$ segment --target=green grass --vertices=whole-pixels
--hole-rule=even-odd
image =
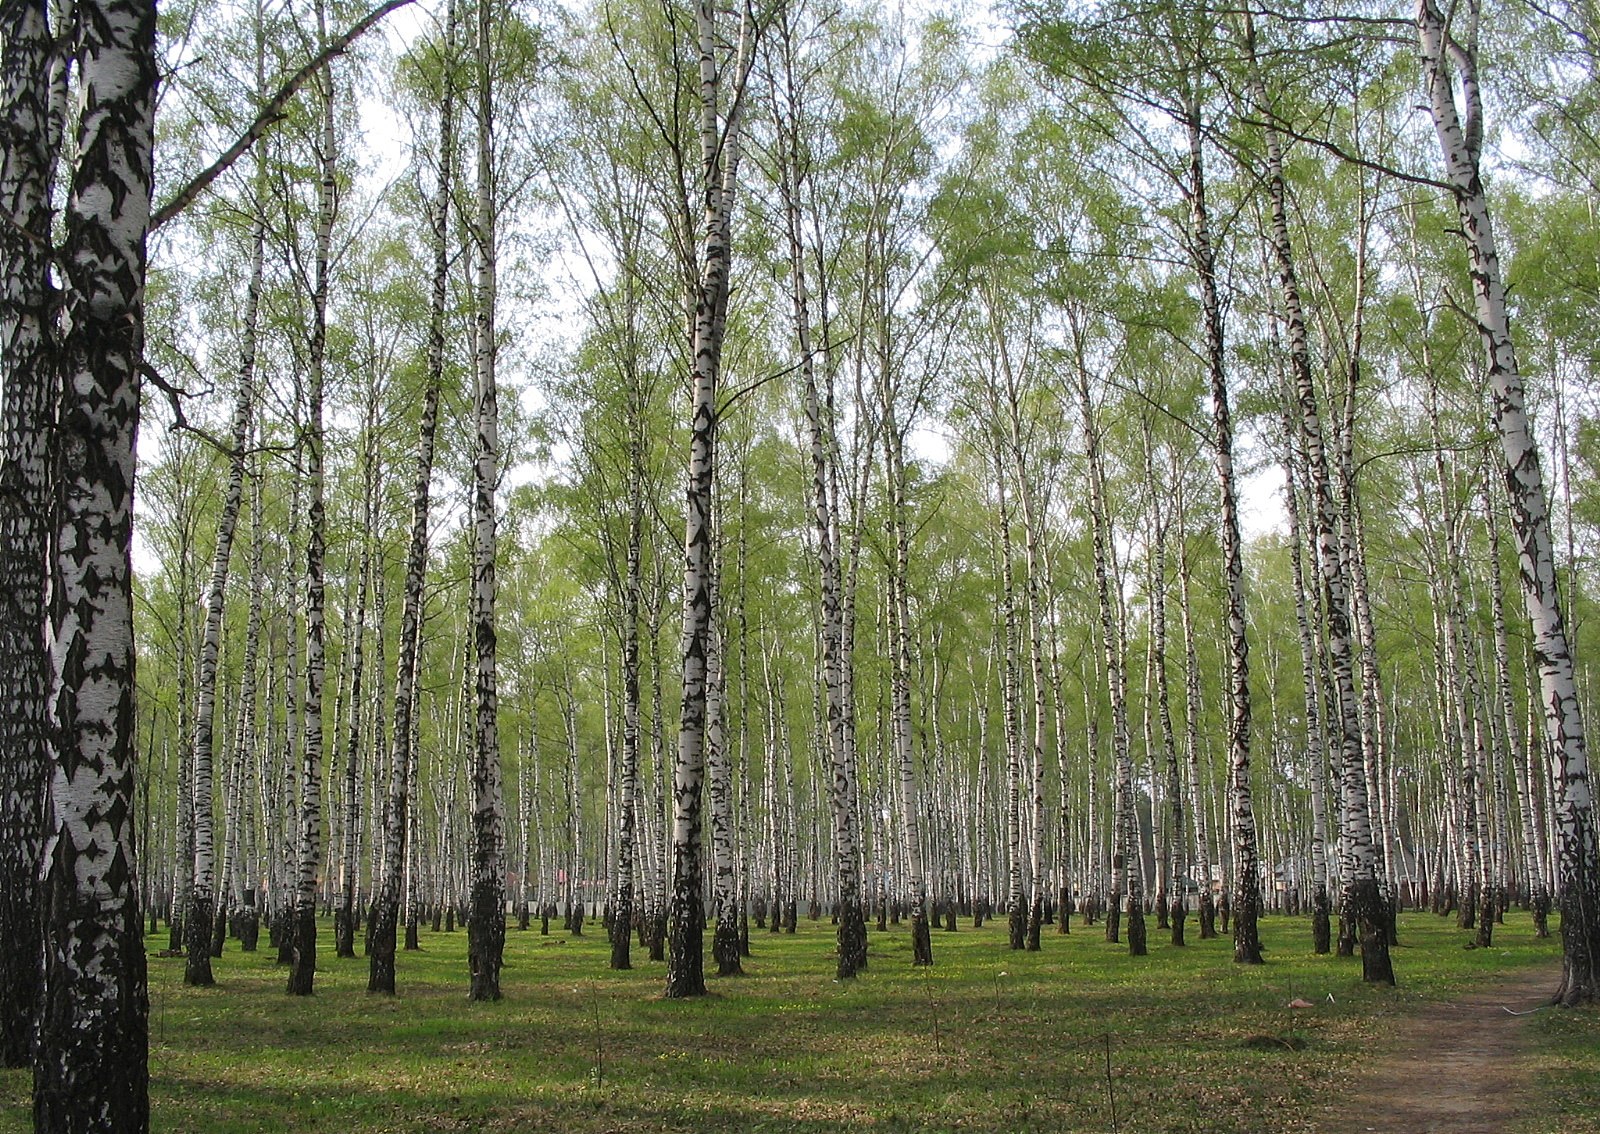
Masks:
[[[794,937],[755,932],[746,977],[710,981],[712,996],[687,1003],[661,1000],[663,966],[638,960],[632,972],[611,973],[599,925],[579,937],[508,932],[502,1002],[486,1006],[466,1001],[465,933],[423,935],[424,951],[400,955],[397,999],[366,994],[366,960],[336,960],[326,933],[315,998],[290,999],[270,952],[242,955],[230,940],[211,990],[183,988],[181,959],[153,956],[166,937],[150,938],[152,1127],[159,1132],[376,1132],[829,1130],[1102,1131],[1113,1129],[1105,1066],[1109,1038],[1115,1118],[1123,1131],[1287,1132],[1318,1129],[1351,1067],[1387,1056],[1384,1039],[1396,1017],[1510,968],[1553,965],[1560,945],[1533,941],[1526,917],[1513,914],[1490,950],[1465,950],[1468,935],[1429,915],[1406,915],[1395,960],[1398,990],[1363,987],[1357,961],[1311,956],[1308,920],[1269,917],[1262,922],[1268,965],[1236,967],[1226,940],[1173,949],[1151,925],[1151,956],[1135,961],[1093,926],[1047,937],[1039,954],[1008,951],[1002,923],[934,935],[935,969],[912,970],[907,932],[871,933],[870,971],[851,983],[832,980],[832,926],[803,921]],[[1593,1013],[1544,1012],[1533,1023],[1547,1112],[1529,1116],[1529,1130],[1595,1130],[1600,1044]],[[0,1072],[0,1134],[28,1129],[28,1074]],[[1285,1007],[1296,996],[1317,1005],[1295,1013]]]

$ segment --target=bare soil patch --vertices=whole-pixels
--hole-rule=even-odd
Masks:
[[[1533,1089],[1527,1028],[1531,1012],[1547,1004],[1559,981],[1559,969],[1540,968],[1516,973],[1495,982],[1462,991],[1448,1002],[1431,1005],[1398,1021],[1392,1039],[1335,1104],[1326,1108],[1326,1121],[1316,1127],[1327,1134],[1505,1134],[1528,1109],[1526,1100]]]

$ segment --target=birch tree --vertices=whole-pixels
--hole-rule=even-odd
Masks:
[[[0,1062],[11,1068],[29,1065],[39,987],[40,915],[38,881],[49,738],[47,724],[51,659],[47,651],[46,580],[49,550],[51,420],[55,409],[57,378],[52,359],[54,324],[47,307],[55,152],[50,136],[50,74],[55,50],[45,5],[31,0],[9,0],[0,7],[0,117],[12,131],[0,156],[0,250],[5,268],[0,284],[0,552],[0,576],[7,580],[6,599],[0,607],[0,772]]]
[[[1469,260],[1474,312],[1484,353],[1494,421],[1505,462],[1504,477],[1542,701],[1545,740],[1560,789],[1557,798],[1564,973],[1554,1000],[1567,1005],[1592,1002],[1600,995],[1600,863],[1583,717],[1556,570],[1544,475],[1527,413],[1525,386],[1518,365],[1489,203],[1479,168],[1484,131],[1484,107],[1478,72],[1476,3],[1459,12],[1466,27],[1452,27],[1433,0],[1417,0],[1415,19],[1423,61],[1424,87]]]
[[[741,103],[750,70],[756,30],[753,11],[747,4],[741,11],[736,50],[727,68],[717,11],[708,0],[698,0],[695,11],[699,82],[698,129],[700,156],[699,196],[704,203],[697,259],[699,271],[693,294],[691,441],[686,495],[682,689],[678,743],[673,775],[673,888],[669,916],[669,949],[666,996],[676,998],[704,995],[702,942],[705,919],[701,891],[700,803],[705,770],[706,706],[712,611],[712,488],[715,464],[716,416],[730,281],[732,219],[740,153]]]
[[[53,449],[56,516],[51,564],[49,725],[52,735],[43,855],[43,978],[33,1086],[34,1127],[64,1134],[143,1134],[149,1127],[146,970],[135,880],[134,643],[130,552],[147,232],[151,204],[153,131],[156,86],[155,5],[137,0],[82,0],[75,47],[81,97],[60,262],[66,266],[60,387]]]

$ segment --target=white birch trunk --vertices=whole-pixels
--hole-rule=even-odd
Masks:
[[[1488,203],[1479,168],[1483,123],[1475,56],[1450,38],[1442,15],[1433,0],[1418,0],[1416,18],[1430,108],[1468,253],[1476,318],[1485,353],[1496,428],[1501,440],[1513,529],[1543,703],[1546,739],[1560,790],[1557,797],[1564,972],[1555,998],[1566,1005],[1593,1001],[1600,993],[1600,849],[1597,845],[1585,733],[1554,560],[1550,522],[1539,456],[1527,415],[1524,385],[1518,368]],[[1459,112],[1451,72],[1452,65],[1458,73],[1465,113]]]

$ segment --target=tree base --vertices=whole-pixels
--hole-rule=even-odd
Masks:
[[[852,978],[867,968],[867,938],[864,914],[859,902],[852,897],[847,897],[841,901],[837,935],[838,949],[838,962],[837,975],[839,979]]]

